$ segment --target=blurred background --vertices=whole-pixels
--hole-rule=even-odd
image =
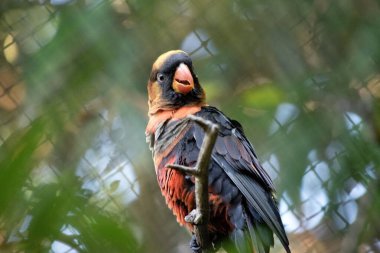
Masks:
[[[167,208],[157,185],[150,152],[145,141],[145,126],[147,122],[147,102],[146,85],[152,63],[159,54],[172,49],[182,49],[192,55],[196,71],[207,94],[208,103],[218,107],[228,115],[242,123],[262,162],[276,184],[280,210],[293,252],[368,252],[380,252],[380,9],[379,0],[310,0],[306,1],[208,0],[174,0],[168,1],[124,0],[0,0],[0,252],[50,252],[54,253],[99,252],[188,252],[189,234],[177,224],[174,217]],[[283,252],[277,241],[273,252]]]

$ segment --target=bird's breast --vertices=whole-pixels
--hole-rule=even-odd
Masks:
[[[157,170],[163,159],[168,157],[168,156],[172,151],[175,146],[180,142],[185,134],[189,129],[191,127],[189,119],[185,118],[186,119],[172,120],[168,120],[164,122],[157,127],[153,138],[152,136],[153,142],[152,149],[154,162],[156,170]]]

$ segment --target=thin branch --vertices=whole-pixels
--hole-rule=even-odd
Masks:
[[[181,172],[192,175],[193,176],[199,176],[199,174],[197,170],[191,167],[180,165],[174,164],[170,164],[166,166],[167,168],[174,169]]]
[[[185,221],[194,224],[194,232],[198,245],[201,247],[202,251],[206,251],[210,246],[210,242],[207,227],[209,220],[208,183],[208,170],[212,152],[214,146],[216,141],[219,129],[218,125],[199,117],[192,115],[187,117],[199,125],[205,130],[205,134],[195,167],[194,168],[180,165],[168,165],[167,167],[195,176],[195,193],[196,209],[192,210],[185,218]]]

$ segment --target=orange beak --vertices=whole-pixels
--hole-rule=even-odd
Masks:
[[[172,85],[173,89],[178,93],[184,94],[185,95],[194,89],[194,81],[191,73],[189,69],[186,64],[182,63],[177,67],[176,73],[175,71],[174,79]]]

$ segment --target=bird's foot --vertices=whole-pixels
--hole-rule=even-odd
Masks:
[[[202,253],[202,249],[198,243],[195,235],[193,233],[190,243],[190,247],[192,251],[192,253]]]
[[[184,217],[186,218],[184,218],[186,222],[196,225],[200,224],[202,221],[202,213],[197,209],[193,209],[189,214]]]

